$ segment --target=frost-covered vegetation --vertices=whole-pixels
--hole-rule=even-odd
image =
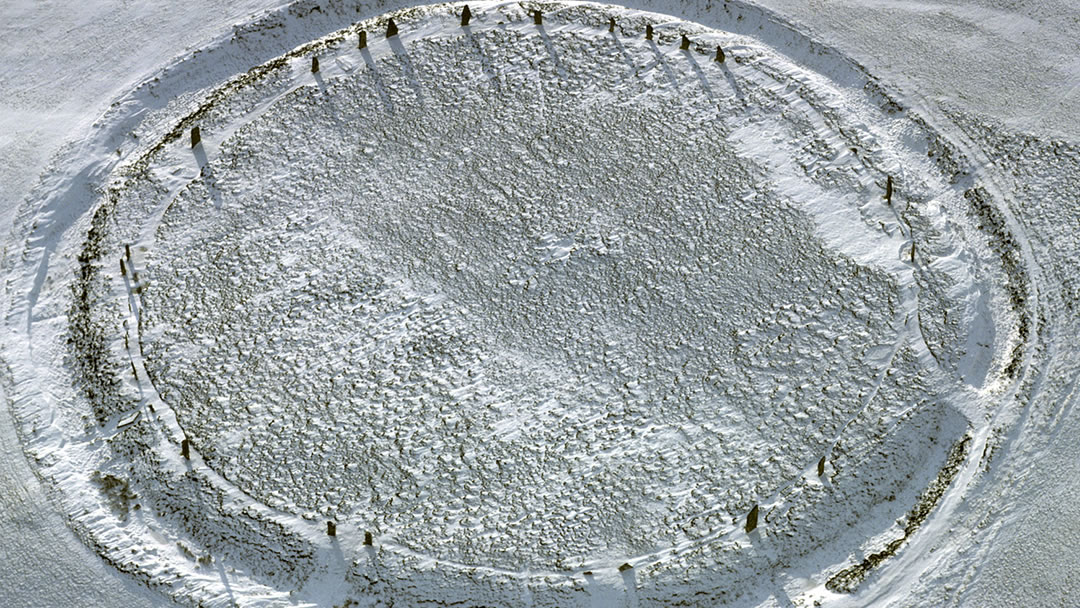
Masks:
[[[401,35],[383,39],[384,18],[357,24],[253,70],[198,100],[181,100],[149,121],[145,153],[116,172],[93,213],[68,304],[68,357],[81,404],[63,415],[67,445],[39,439],[47,467],[96,481],[100,493],[66,497],[77,527],[109,561],[186,602],[518,605],[592,605],[591,601],[704,606],[761,599],[761,579],[785,569],[805,573],[807,593],[850,591],[917,532],[968,459],[973,434],[990,405],[970,397],[1021,375],[1030,324],[1023,260],[1002,216],[965,179],[959,153],[871,82],[832,81],[790,61],[759,40],[623,9],[589,4],[546,4],[542,27],[519,4],[475,5],[472,25],[458,27],[456,6],[434,6],[395,14]],[[757,529],[744,531],[745,516],[758,507]],[[202,141],[191,148],[187,130],[198,126]],[[370,32],[368,48],[356,49],[359,31]],[[646,24],[657,24],[654,41],[641,38]]]

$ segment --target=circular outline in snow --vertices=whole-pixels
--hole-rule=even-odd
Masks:
[[[83,251],[68,313],[75,339],[75,376],[98,423],[80,437],[80,423],[38,401],[19,411],[28,451],[41,459],[43,475],[55,481],[73,518],[74,528],[112,562],[157,584],[183,581],[176,593],[195,603],[232,592],[257,602],[285,602],[294,587],[310,602],[341,601],[366,594],[401,593],[381,573],[408,571],[417,597],[465,597],[514,604],[522,591],[505,579],[523,583],[527,593],[565,605],[585,601],[574,591],[585,582],[593,593],[624,593],[607,587],[629,585],[628,593],[654,599],[694,593],[683,588],[670,571],[701,567],[718,548],[702,541],[591,567],[561,572],[516,572],[436,561],[457,571],[470,581],[450,583],[432,569],[428,557],[346,526],[328,541],[322,520],[313,514],[287,515],[250,499],[203,463],[184,442],[184,434],[170,408],[150,394],[141,349],[130,340],[139,326],[141,241],[122,253],[120,269],[97,264],[115,258],[100,245],[125,230],[119,183],[138,172],[156,169],[147,159],[187,147],[175,143],[192,125],[212,122],[223,101],[249,103],[252,116],[266,107],[242,97],[247,85],[281,77],[286,88],[310,73],[309,52],[348,46],[359,27],[372,31],[385,25],[381,18],[353,26],[256,68],[213,91],[203,105],[176,124],[169,118],[188,111],[168,106],[141,122],[140,140],[160,142],[140,151],[139,159],[116,170],[112,190],[76,224],[90,229],[85,244],[72,234],[57,250]],[[907,114],[873,85],[862,100],[847,99],[849,116],[839,117],[815,95],[831,89],[816,73],[780,70],[774,91],[794,108],[809,109],[804,119],[822,121],[823,131],[837,137],[881,139],[885,144],[853,147],[884,175],[896,173],[909,188],[928,174],[942,190],[910,194],[918,203],[919,234],[903,212],[877,202],[877,209],[853,200],[829,201],[798,173],[807,170],[776,151],[783,142],[781,125],[765,121],[739,129],[733,137],[742,153],[771,168],[778,190],[818,220],[818,238],[865,267],[891,274],[902,288],[901,308],[913,357],[923,366],[941,366],[941,356],[924,338],[915,265],[902,259],[916,254],[905,243],[934,231],[957,235],[940,243],[928,240],[932,266],[955,278],[950,296],[961,303],[967,320],[987,322],[993,309],[996,327],[968,328],[969,341],[950,372],[971,387],[990,390],[1015,380],[1022,371],[1025,310],[1004,311],[992,304],[994,297],[1021,300],[1022,268],[994,269],[993,239],[1006,234],[1005,221],[978,188],[962,189],[951,183],[955,151],[918,118]],[[951,442],[966,431],[962,417],[912,409],[893,412],[893,421],[950,427],[938,448],[942,470],[949,470]],[[756,500],[772,518],[793,518],[791,503],[822,492],[809,474],[797,484]],[[606,31],[605,10],[619,12],[621,21],[662,23],[662,17],[618,9],[566,4],[566,12],[586,15],[597,36]],[[788,557],[732,521],[710,540],[724,537],[733,548],[750,541],[770,564]],[[752,574],[718,577],[715,573],[696,576],[714,603],[724,597],[719,588],[753,594]],[[666,22],[656,28],[658,45],[671,45],[681,32],[729,46],[730,34],[708,32],[690,23]],[[121,335],[102,334],[101,295],[111,293],[130,308]],[[752,42],[729,55],[729,61],[745,60],[767,73],[782,59]],[[38,278],[31,292],[31,305],[40,310],[65,306],[64,296]],[[979,413],[960,385],[946,399],[948,409],[976,421]],[[450,23],[445,5],[398,13],[398,24],[425,17]],[[102,446],[123,434],[163,431],[163,442]],[[136,458],[148,470],[173,471],[177,476],[144,486],[145,478],[129,477]],[[963,220],[970,206],[978,219],[998,232],[987,246]],[[505,4],[482,9],[506,12],[509,27],[530,28],[522,7]],[[135,382],[126,382],[109,355],[130,356]],[[887,123],[861,132],[845,131],[845,120]],[[178,185],[193,177],[182,173],[159,176],[159,183]],[[555,5],[546,5],[548,24],[563,19]],[[142,495],[158,507],[157,514],[140,510]],[[65,387],[63,371],[41,378]],[[882,223],[880,235],[866,228],[868,217]],[[641,581],[628,566],[651,574]],[[994,350],[977,343],[989,334]],[[851,228],[861,226],[860,238],[852,239]],[[97,490],[82,493],[86,481]],[[217,503],[217,515],[204,511]],[[347,66],[324,60],[323,66]],[[482,16],[473,27],[485,27]]]

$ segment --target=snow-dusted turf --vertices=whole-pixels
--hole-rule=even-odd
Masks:
[[[180,602],[209,605],[702,605],[838,601],[878,575],[904,587],[919,584],[915,558],[958,549],[940,530],[1009,434],[1023,427],[1022,400],[1039,391],[1039,271],[998,180],[977,170],[980,151],[965,134],[906,107],[861,68],[751,9],[727,11],[739,34],[654,14],[595,4],[547,3],[542,26],[518,3],[474,3],[471,27],[459,27],[460,4],[393,12],[401,35],[385,38],[386,16],[352,24],[257,66],[221,67],[214,58],[257,57],[266,32],[302,30],[302,5],[238,28],[232,39],[179,62],[123,99],[102,122],[101,146],[80,152],[97,167],[90,175],[52,172],[21,217],[28,255],[6,259],[29,295],[8,313],[9,328],[25,336],[5,351],[23,442],[79,536],[110,563]],[[173,98],[172,85],[199,72],[236,75]],[[776,47],[805,46],[814,61],[796,63]],[[758,528],[747,534],[743,523],[758,505]]]

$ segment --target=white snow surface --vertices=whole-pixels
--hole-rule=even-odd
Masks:
[[[1034,3],[994,10],[976,3],[774,3],[704,6],[641,2],[630,8],[582,3],[472,3],[474,24],[459,28],[457,3],[396,12],[401,4],[296,3],[251,16],[257,5],[118,8],[102,1],[71,9],[15,5],[3,49],[4,245],[3,433],[3,605],[588,605],[1070,605],[1077,591],[1076,315],[1077,175],[1075,8]],[[761,505],[759,528],[748,535],[741,527],[752,505]],[[383,39],[388,10],[403,32]],[[891,203],[882,199],[887,174],[896,181]],[[196,124],[204,141],[193,148],[186,138]],[[358,30],[368,31],[368,49],[355,49]],[[138,55],[87,70],[130,49]],[[525,10],[544,9],[542,28]]]

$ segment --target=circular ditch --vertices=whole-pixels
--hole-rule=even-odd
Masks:
[[[800,571],[813,594],[855,547],[918,527],[963,459],[977,390],[1009,375],[1013,313],[987,315],[1011,279],[967,210],[973,190],[957,186],[954,148],[871,83],[858,86],[808,70],[755,38],[625,8],[577,4],[474,4],[470,26],[460,26],[460,5],[437,5],[392,14],[398,35],[386,36],[387,16],[355,24],[236,77],[184,111],[169,107],[155,117],[156,138],[136,159],[117,168],[91,218],[70,300],[70,366],[85,407],[68,429],[59,465],[96,486],[75,526],[107,559],[185,601],[369,603],[390,598],[503,605],[584,605],[600,596],[657,604],[755,598],[761,575]]]

